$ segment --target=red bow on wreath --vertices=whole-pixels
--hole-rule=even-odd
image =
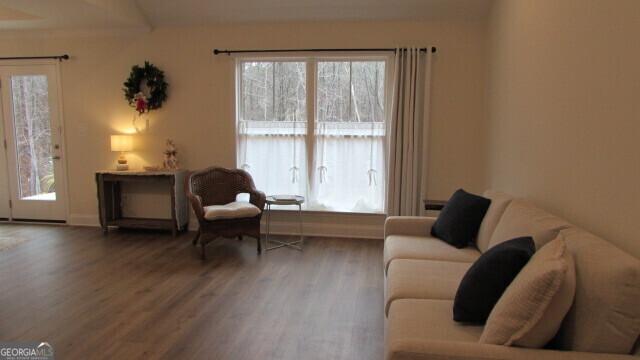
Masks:
[[[137,110],[139,114],[141,114],[148,110],[148,104],[147,100],[145,96],[141,91],[134,96],[136,112]]]

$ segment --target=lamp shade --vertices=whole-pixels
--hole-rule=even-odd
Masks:
[[[133,151],[133,140],[132,136],[128,135],[111,135],[111,151],[118,152]]]

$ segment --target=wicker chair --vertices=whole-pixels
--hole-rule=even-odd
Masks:
[[[202,250],[202,259],[206,259],[205,246],[211,241],[219,237],[237,237],[241,240],[244,235],[256,238],[258,255],[261,253],[260,222],[265,203],[265,194],[257,190],[250,174],[243,170],[237,169],[227,169],[219,167],[211,167],[206,169],[194,172],[189,175],[186,182],[186,192],[199,222],[199,230],[193,241],[194,246],[200,243]],[[205,217],[206,212],[205,207],[212,205],[222,205],[234,202],[238,193],[250,193],[250,203],[256,206],[261,212],[257,215],[252,217],[210,220]],[[206,237],[210,241],[205,241]]]

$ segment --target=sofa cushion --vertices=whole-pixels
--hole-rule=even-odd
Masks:
[[[431,229],[431,235],[436,237],[458,248],[464,248],[476,238],[481,223],[490,204],[491,200],[485,198],[480,196],[468,193],[459,188],[451,197],[443,208]]]
[[[412,348],[412,342],[418,344],[427,339],[432,342],[448,341],[460,343],[477,343],[483,330],[483,326],[463,325],[453,322],[451,316],[452,300],[414,299],[401,299],[393,302],[390,306],[386,330],[386,358],[389,358],[391,354],[404,352],[408,348]]]
[[[554,240],[542,247],[516,277],[495,306],[488,319],[480,340],[481,343],[538,348],[545,346],[556,335],[564,317],[571,307],[575,291],[575,270],[573,258],[567,250],[563,237],[559,236]]]
[[[547,212],[521,199],[513,199],[507,207],[491,237],[489,248],[490,248],[502,242],[515,238],[525,236],[531,236],[534,240],[537,250],[555,238],[560,230],[570,227],[570,223]]]
[[[395,259],[413,259],[436,260],[473,263],[481,254],[475,247],[468,247],[460,249],[454,247],[436,238],[429,237],[397,235],[391,235],[386,238],[384,248],[384,265],[386,271],[390,262]]]
[[[630,256],[606,241],[581,229],[573,227],[562,231],[568,250],[574,257],[576,268],[576,280],[577,284],[574,303],[561,328],[558,338],[558,346],[563,349],[591,352],[629,354],[640,332],[640,260]]]
[[[488,190],[482,195],[486,198],[490,199],[491,203],[485,215],[480,227],[476,241],[476,245],[481,252],[484,252],[488,250],[490,239],[496,227],[506,208],[513,199],[512,196],[498,191]]]
[[[258,207],[248,202],[242,202],[237,201],[222,205],[212,205],[204,207],[204,215],[205,219],[210,220],[245,218],[257,216],[261,211]]]
[[[462,279],[454,299],[453,316],[453,321],[484,324],[493,308],[507,288],[533,255],[535,251],[535,246],[531,237],[521,237],[504,242],[493,247],[484,253],[480,257],[469,269]]]
[[[398,259],[390,263],[385,286],[385,314],[388,314],[389,307],[393,301],[400,299],[440,299],[453,300],[457,289],[462,278],[471,265],[470,263],[430,260]]]

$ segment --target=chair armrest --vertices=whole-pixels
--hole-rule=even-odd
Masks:
[[[473,342],[439,341],[424,339],[408,339],[395,341],[387,346],[385,360],[440,360],[444,359],[451,360],[492,359],[537,360],[631,360],[637,358],[630,355],[595,353],[538,349],[532,349],[504,346],[484,344]]]
[[[202,198],[199,196],[188,192],[187,196],[190,202],[196,216],[199,220],[204,220],[204,209],[202,203]]]
[[[263,212],[264,208],[266,201],[266,196],[262,191],[256,190],[252,190],[248,192],[250,195],[250,203],[251,203],[257,207]]]
[[[430,235],[431,228],[436,221],[435,217],[404,216],[391,216],[386,218],[384,229],[384,234],[385,238],[390,235],[426,236]]]

